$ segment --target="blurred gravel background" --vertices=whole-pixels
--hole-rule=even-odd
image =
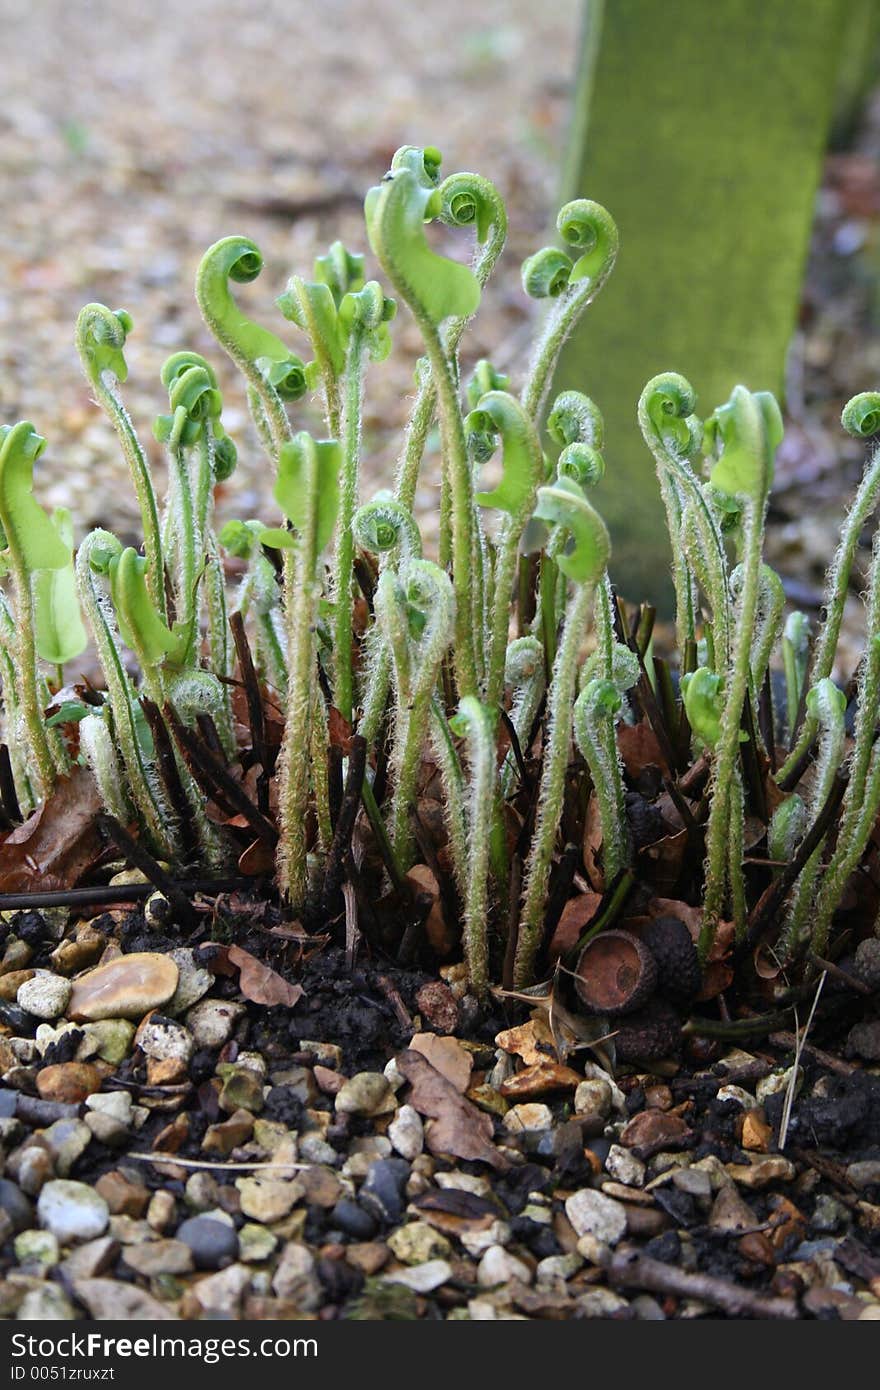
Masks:
[[[226,400],[225,423],[239,445],[240,466],[219,497],[220,516],[273,515],[268,469],[251,433],[239,382],[202,327],[191,291],[195,269],[206,246],[230,232],[251,235],[265,251],[264,275],[241,294],[247,309],[305,354],[304,340],[273,308],[293,269],[309,274],[313,259],[336,235],[363,251],[362,197],[400,143],[436,143],[445,154],[444,169],[474,168],[495,180],[509,204],[510,247],[465,345],[465,364],[488,351],[502,368],[524,366],[534,312],[519,287],[518,262],[544,240],[554,214],[580,14],[579,0],[536,6],[529,0],[427,0],[417,6],[398,0],[260,0],[155,0],[148,10],[130,0],[0,0],[4,55],[0,158],[4,192],[0,228],[0,421],[30,418],[50,442],[37,476],[43,501],[72,506],[80,533],[98,522],[136,539],[138,522],[112,432],[91,401],[80,376],[72,339],[76,311],[91,298],[127,308],[134,316],[126,400],[161,476],[161,452],[151,439],[152,419],[167,404],[157,376],[165,355],[184,346],[203,351],[217,364]],[[771,519],[771,558],[787,577],[793,602],[810,607],[839,533],[840,514],[863,465],[864,447],[841,438],[839,407],[855,391],[880,386],[877,282],[880,263],[880,105],[875,101],[853,150],[830,157],[818,205],[813,250],[789,372],[787,437],[781,452]],[[394,326],[395,356],[369,372],[365,440],[365,493],[389,480],[400,425],[406,415],[418,338],[405,312]],[[432,531],[437,497],[429,468],[418,500],[425,532]],[[314,408],[304,401],[292,409],[297,425],[320,428]],[[855,598],[852,641],[859,641],[860,618]]]
[[[556,199],[556,181],[578,22],[577,0],[536,7],[527,0],[429,0],[416,6],[397,0],[259,0],[154,0],[148,8],[129,0],[0,0],[5,61],[0,133],[0,165],[5,193],[0,218],[0,420],[31,419],[50,444],[38,467],[38,491],[46,504],[71,506],[80,531],[99,522],[129,533],[138,522],[111,429],[89,399],[72,343],[78,308],[93,299],[130,310],[136,324],[125,351],[130,367],[125,399],[160,474],[162,452],[151,439],[152,418],[168,404],[157,374],[166,355],[185,346],[205,352],[218,367],[226,401],[225,424],[239,446],[240,466],[220,498],[221,516],[268,514],[271,479],[249,427],[241,384],[203,328],[191,291],[198,260],[210,243],[231,232],[252,236],[264,252],[265,270],[241,301],[306,357],[305,340],[272,303],[294,270],[310,275],[313,257],[338,235],[354,250],[366,250],[361,199],[401,143],[439,144],[445,172],[471,167],[493,178],[508,201],[512,226],[508,256],[468,345],[468,355],[516,358],[528,345],[522,329],[531,309],[519,286],[518,261],[543,241]],[[365,440],[367,489],[389,478],[396,432],[406,415],[418,338],[405,314],[394,327],[395,358],[370,372]],[[297,424],[317,428],[315,411],[305,401],[292,408]],[[429,522],[436,498],[427,484],[420,501]]]

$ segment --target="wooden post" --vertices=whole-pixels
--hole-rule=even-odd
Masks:
[[[580,388],[594,398],[605,416],[607,473],[595,499],[613,534],[613,575],[624,594],[638,600],[668,590],[668,551],[651,459],[638,431],[635,405],[646,381],[661,370],[678,370],[694,384],[701,415],[723,402],[736,382],[781,393],[786,352],[795,322],[819,176],[834,103],[841,35],[847,15],[847,0],[587,0],[575,109],[564,181],[564,197],[589,196],[606,205],[620,228],[620,252],[614,275],[565,351],[556,386]]]

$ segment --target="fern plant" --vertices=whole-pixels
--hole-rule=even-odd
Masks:
[[[369,245],[392,294],[365,276],[364,257],[335,242],[307,279],[295,274],[277,301],[307,357],[248,316],[240,301],[263,268],[258,246],[240,235],[216,242],[200,264],[195,292],[208,329],[241,372],[257,434],[273,471],[278,517],[214,525],[213,489],[236,465],[213,366],[195,351],[176,352],[161,371],[170,406],[153,427],[169,458],[167,496],[157,499],[146,452],[122,399],[129,315],[88,304],[77,323],[77,348],[96,398],[116,431],[142,516],[143,554],[99,530],[82,539],[74,564],[70,517],[46,515],[32,496],[32,469],[43,443],[26,422],[0,437],[0,518],[7,589],[0,610],[5,738],[20,811],[27,815],[79,759],[91,767],[108,810],[163,860],[244,861],[248,836],[274,849],[279,900],[310,923],[332,907],[339,863],[359,892],[409,911],[413,866],[430,863],[451,929],[460,928],[471,989],[480,996],[502,977],[522,991],[543,971],[547,933],[574,883],[605,893],[591,933],[613,921],[646,871],[620,742],[627,725],[651,724],[671,801],[692,847],[678,892],[701,909],[700,959],[714,958],[722,924],[732,922],[741,949],[764,936],[791,970],[826,952],[834,920],[880,811],[880,756],[876,736],[880,665],[880,548],[876,543],[869,587],[866,654],[858,673],[852,750],[845,740],[846,699],[831,677],[858,537],[880,498],[880,454],[869,462],[827,578],[827,620],[812,651],[803,614],[785,614],[781,581],[763,561],[764,525],[782,419],[773,397],[741,387],[703,420],[689,382],[673,372],[652,379],[634,408],[666,508],[673,559],[679,672],[652,650],[652,609],[629,613],[608,578],[612,541],[589,493],[605,472],[601,411],[581,390],[553,395],[553,372],[567,336],[612,274],[619,241],[610,213],[585,198],[565,205],[556,223],[562,244],[537,250],[521,267],[524,291],[548,307],[518,391],[484,359],[463,374],[467,329],[503,250],[508,222],[501,194],[484,177],[462,172],[443,179],[438,150],[403,147],[364,204]],[[397,306],[413,318],[422,340],[415,391],[392,485],[370,499],[361,494],[366,369],[388,357]],[[441,435],[439,552],[426,556],[412,504],[434,420]],[[54,692],[85,643],[82,610],[105,677],[102,696],[45,717]],[[843,425],[863,438],[880,428],[880,395],[861,394],[846,407]],[[327,432],[319,439],[296,427],[296,404],[312,392],[322,400]],[[431,222],[472,238],[470,263],[441,254],[433,243]],[[428,780],[441,788],[443,830],[427,837],[419,803]],[[601,839],[589,868],[580,848],[589,798],[594,796]],[[350,789],[363,811],[356,854],[339,840],[352,821]],[[247,688],[252,741],[247,747],[232,692]],[[223,556],[243,569],[237,592],[228,592]],[[775,708],[771,668],[783,670],[784,697]],[[755,869],[755,818],[768,865]],[[838,826],[828,812],[846,779]],[[750,867],[744,855],[746,817],[752,827]]]

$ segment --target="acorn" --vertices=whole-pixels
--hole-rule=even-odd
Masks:
[[[582,1003],[592,1012],[610,1016],[630,1013],[640,1008],[653,992],[657,982],[657,966],[653,955],[644,942],[630,932],[618,929],[607,929],[586,944],[580,954],[575,971],[575,989]]]
[[[624,1018],[616,1027],[614,1042],[617,1061],[628,1063],[653,1061],[678,1055],[682,1047],[681,1020],[673,1008],[662,1000],[655,998],[650,1000],[645,1009]]]
[[[861,941],[856,948],[853,963],[852,973],[865,985],[875,991],[880,990],[880,938],[872,937]]]
[[[703,980],[698,954],[689,930],[679,918],[672,916],[655,918],[643,931],[643,940],[657,963],[657,987],[660,994],[678,1004],[688,1004],[699,992]]]

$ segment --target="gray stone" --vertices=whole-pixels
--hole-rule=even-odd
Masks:
[[[53,1158],[55,1171],[60,1178],[67,1177],[73,1166],[86,1150],[92,1138],[92,1131],[83,1121],[76,1119],[63,1119],[55,1122],[43,1132],[43,1137]]]
[[[77,1247],[62,1261],[61,1270],[69,1280],[89,1279],[101,1275],[114,1264],[120,1249],[119,1243],[111,1236],[104,1236]]]
[[[164,1011],[170,1016],[176,1018],[201,1000],[214,983],[214,976],[206,969],[198,965],[194,952],[189,948],[177,948],[168,953],[178,967],[179,975],[177,987],[172,997],[164,1007]]]
[[[77,1299],[83,1303],[94,1320],[121,1321],[137,1321],[176,1320],[176,1315],[169,1307],[136,1286],[112,1279],[93,1278],[76,1280],[73,1284],[73,1291]]]
[[[185,1020],[197,1047],[213,1049],[222,1047],[230,1038],[236,1024],[246,1011],[242,1003],[212,999],[203,999],[188,1010]]]
[[[303,1161],[315,1164],[335,1164],[339,1156],[334,1148],[315,1131],[301,1135],[299,1142],[299,1152]]]
[[[186,1027],[163,1017],[154,1017],[143,1025],[138,1036],[138,1045],[145,1055],[156,1060],[176,1062],[184,1066],[190,1061],[194,1048],[193,1034]]]
[[[846,1169],[846,1175],[849,1180],[857,1189],[862,1190],[868,1187],[880,1185],[880,1160],[865,1160],[849,1164]]]
[[[403,1285],[418,1294],[427,1294],[450,1280],[453,1273],[452,1266],[444,1259],[434,1259],[413,1267],[393,1272],[383,1277],[383,1282]]]
[[[421,1117],[411,1105],[406,1104],[400,1107],[397,1114],[389,1125],[387,1133],[393,1147],[398,1154],[405,1159],[412,1161],[422,1152],[424,1144],[424,1129]]]
[[[362,1072],[345,1081],[335,1098],[335,1109],[342,1114],[363,1115],[369,1117],[392,1112],[396,1109],[396,1103],[392,1089],[384,1075],[376,1072]]]
[[[532,1270],[527,1264],[499,1245],[492,1245],[484,1253],[478,1267],[477,1274],[478,1283],[483,1287],[492,1287],[505,1284],[514,1279],[529,1285],[532,1281]]]
[[[72,990],[72,983],[63,977],[46,971],[38,971],[33,977],[20,985],[16,997],[19,1006],[35,1017],[45,1020],[52,1020],[62,1015],[69,1001]]]
[[[0,1208],[9,1218],[14,1231],[20,1231],[28,1228],[32,1225],[34,1218],[34,1209],[32,1204],[18,1186],[8,1178],[0,1178]]]
[[[129,1125],[132,1120],[132,1112],[133,1108],[131,1095],[128,1091],[118,1090],[93,1094],[86,1098],[85,1104],[87,1109],[104,1114],[114,1119],[123,1125]]]
[[[146,1277],[154,1277],[160,1275],[179,1275],[191,1272],[195,1266],[192,1252],[188,1245],[178,1239],[158,1239],[126,1247],[123,1253],[123,1263],[136,1273]]]
[[[231,1224],[207,1215],[200,1215],[186,1219],[176,1231],[176,1240],[185,1244],[191,1251],[196,1268],[200,1270],[217,1270],[236,1260],[239,1253],[239,1237]]]
[[[619,1145],[611,1144],[604,1166],[609,1174],[618,1182],[626,1186],[641,1188],[645,1182],[646,1168],[645,1163],[639,1159],[629,1150]]]
[[[83,1183],[64,1179],[47,1182],[41,1191],[37,1206],[38,1217],[42,1226],[52,1232],[63,1245],[76,1240],[90,1240],[104,1234],[109,1220],[109,1210],[106,1202],[94,1189]]]
[[[25,1294],[16,1314],[16,1318],[21,1321],[74,1320],[77,1315],[71,1303],[59,1285],[52,1283],[45,1283],[39,1287],[30,1290]]]
[[[285,1246],[272,1280],[272,1289],[279,1298],[289,1299],[304,1312],[316,1312],[323,1301],[322,1289],[316,1273],[315,1260],[306,1245],[291,1240]]]
[[[815,1231],[833,1233],[849,1223],[849,1213],[844,1204],[828,1194],[820,1194],[816,1199],[811,1224]]]
[[[604,1078],[596,1078],[582,1081],[575,1090],[574,1101],[575,1113],[598,1124],[603,1123],[608,1119],[612,1106],[612,1091],[610,1083]]]
[[[578,1236],[591,1235],[604,1244],[614,1247],[626,1233],[626,1209],[620,1202],[592,1189],[585,1188],[574,1193],[566,1199],[565,1206],[567,1216]]]
[[[220,1272],[208,1276],[192,1286],[193,1295],[204,1312],[214,1315],[229,1317],[237,1316],[243,1295],[250,1285],[252,1272],[242,1264],[237,1263]]]

